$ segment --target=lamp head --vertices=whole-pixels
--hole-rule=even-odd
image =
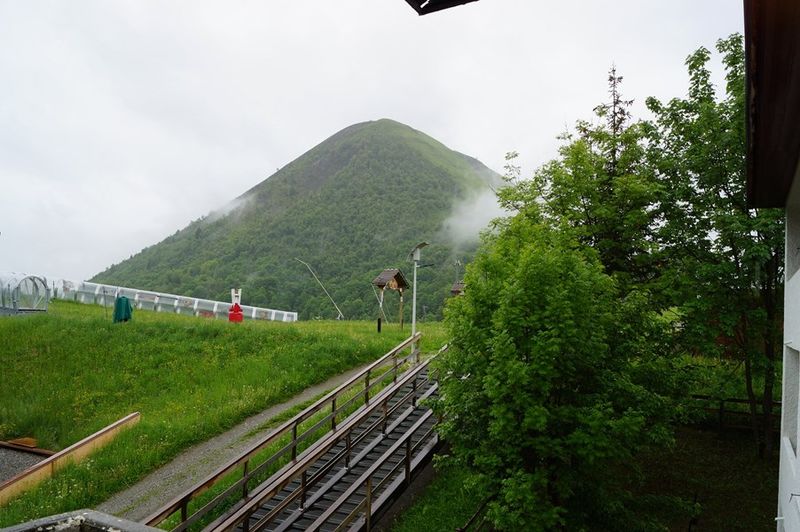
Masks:
[[[414,247],[411,251],[409,257],[410,260],[418,262],[421,258],[421,249],[429,245],[427,242],[421,242]]]

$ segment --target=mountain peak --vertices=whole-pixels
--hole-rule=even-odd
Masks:
[[[242,287],[245,303],[299,311],[301,319],[329,315],[329,302],[305,269],[293,259],[299,257],[313,266],[347,317],[374,317],[376,308],[370,282],[376,273],[388,267],[406,267],[405,258],[412,245],[424,239],[433,243],[425,254],[439,265],[425,270],[426,287],[420,297],[426,313],[440,314],[443,300],[456,274],[452,265],[457,257],[463,262],[470,250],[459,249],[455,244],[443,241],[442,227],[456,204],[483,189],[497,176],[476,160],[451,150],[431,137],[397,121],[385,118],[345,127],[240,196],[237,209],[194,222],[178,233],[95,276],[97,281],[209,298],[224,298],[231,287]]]

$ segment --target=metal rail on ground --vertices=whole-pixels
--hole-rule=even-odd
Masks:
[[[240,456],[223,465],[185,493],[177,497],[146,518],[141,522],[150,526],[156,526],[180,510],[180,522],[170,530],[180,532],[201,521],[205,516],[221,507],[230,496],[237,492],[241,494],[241,500],[247,500],[251,495],[251,484],[271,466],[290,453],[292,462],[296,462],[298,458],[298,446],[322,427],[330,424],[331,430],[337,430],[337,416],[347,412],[360,400],[367,406],[370,402],[372,390],[391,376],[393,382],[397,381],[399,370],[410,358],[419,363],[419,351],[412,348],[421,337],[420,332],[404,341],[344,383],[281,425],[267,436],[254,444]],[[241,477],[208,502],[190,513],[189,508],[191,502],[203,493],[218,484],[237,469],[241,472]],[[291,441],[276,451],[255,467],[251,467],[253,459],[266,448],[277,443],[281,438],[290,434]],[[330,412],[311,426],[304,429],[299,428],[302,424],[326,408],[330,408]],[[412,351],[407,356],[401,356],[406,349]],[[355,395],[349,398],[343,398],[355,391]],[[342,400],[337,405],[337,398]]]

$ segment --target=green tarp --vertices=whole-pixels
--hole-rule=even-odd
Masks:
[[[124,296],[116,298],[113,317],[113,323],[130,321],[132,318],[133,309],[129,299]]]

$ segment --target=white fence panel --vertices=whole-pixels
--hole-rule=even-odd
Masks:
[[[61,280],[53,282],[52,293],[54,298],[113,307],[116,298],[120,296],[128,297],[135,308],[149,310],[215,318],[227,319],[231,304],[226,302],[216,301],[185,296],[96,283]],[[289,322],[297,321],[297,313],[286,311],[242,305],[244,319],[250,319]]]

